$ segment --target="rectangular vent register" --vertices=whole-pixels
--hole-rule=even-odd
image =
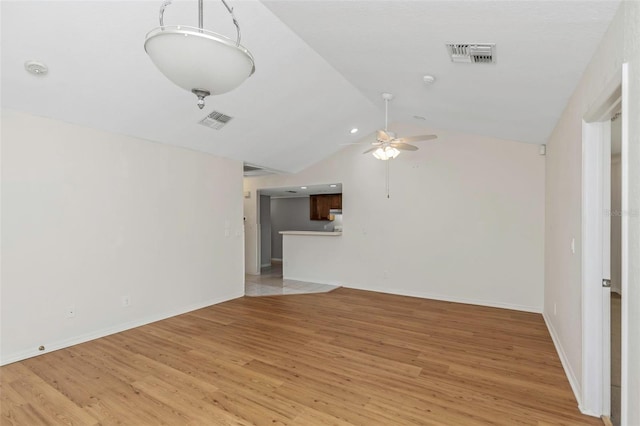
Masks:
[[[216,111],[214,111],[208,115],[198,123],[204,126],[209,127],[216,130],[220,130],[234,118],[224,114]]]
[[[450,56],[452,62],[461,63],[496,63],[495,50],[495,44],[489,43],[451,43],[445,45]]]

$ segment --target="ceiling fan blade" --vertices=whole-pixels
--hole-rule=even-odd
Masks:
[[[339,146],[346,146],[359,145],[363,145],[365,146],[369,144],[373,146],[379,146],[383,144],[383,142],[379,141],[375,140],[377,141],[367,142],[362,142],[364,141],[359,142],[345,143],[339,144]]]
[[[363,154],[366,154],[374,151],[378,149],[379,147],[377,146],[375,146],[363,152]]]
[[[410,151],[415,151],[419,149],[418,147],[406,143],[400,142],[391,142],[390,146],[399,150]]]
[[[377,133],[377,139],[380,141],[390,141],[392,138],[386,131],[382,130],[378,130]]]
[[[397,141],[401,143],[411,143],[415,142],[424,141],[435,139],[437,138],[437,135],[417,135],[419,136],[414,136],[399,138]]]

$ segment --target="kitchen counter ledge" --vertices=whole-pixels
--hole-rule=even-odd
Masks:
[[[333,232],[321,231],[280,231],[279,233],[282,235],[294,235],[317,236],[338,236],[342,235],[342,232],[338,232],[332,231]]]

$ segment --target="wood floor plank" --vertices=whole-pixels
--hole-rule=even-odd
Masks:
[[[294,420],[291,424],[293,426],[305,426],[309,425],[322,426],[352,426],[353,424],[326,413],[306,407]]]
[[[191,421],[184,409],[173,404],[167,404],[151,395],[140,391],[131,386],[128,390],[121,390],[107,389],[98,393],[93,402],[84,409],[99,419],[101,424],[130,424],[153,425],[176,425],[187,424]]]
[[[537,314],[339,288],[330,293],[237,299],[0,368],[0,425],[98,424],[167,425],[462,425],[601,425],[599,419],[581,415],[542,317]]]
[[[27,404],[7,404],[13,409],[14,418],[29,417],[37,424],[66,425],[72,424],[81,425],[98,425],[96,418],[78,406],[71,400],[45,381],[22,365],[20,365],[13,371],[6,375],[2,373],[2,392],[11,387],[12,393],[19,395],[20,399],[27,402]],[[3,422],[12,417],[5,413],[5,405],[3,400],[2,413]],[[21,410],[15,409],[21,405]]]
[[[210,402],[220,398],[220,393],[217,388],[212,386],[210,391],[194,388],[190,386],[186,386],[176,385],[176,382],[171,383],[154,376],[149,376],[132,384],[133,388],[150,396],[168,406],[180,407],[185,415],[185,424],[202,424],[211,423],[220,424],[249,423],[243,422],[235,416],[215,407],[215,405]]]
[[[71,349],[67,351],[56,351],[45,357],[36,357],[25,361],[25,366],[67,398],[80,407],[90,404],[96,389],[119,387],[126,387],[127,384],[109,371],[90,363],[90,357],[75,356],[75,350]]]

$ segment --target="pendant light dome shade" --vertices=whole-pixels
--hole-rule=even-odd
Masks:
[[[229,7],[225,0],[221,0],[229,12],[237,29],[237,41],[203,28],[203,0],[199,0],[199,28],[181,25],[165,26],[163,21],[164,11],[172,0],[166,0],[160,10],[160,27],[154,29],[147,34],[144,46],[145,50],[155,65],[167,78],[180,87],[193,93],[198,97],[198,107],[203,109],[205,96],[223,94],[236,88],[255,72],[254,59],[248,50],[240,44],[240,27],[233,13],[233,8]]]
[[[167,26],[157,28],[148,33],[145,43],[145,49],[154,64],[167,78],[180,87],[189,91],[199,90],[208,92],[212,95],[222,94],[232,90],[244,82],[255,70],[254,59],[247,49],[226,37],[207,30],[185,26]]]

